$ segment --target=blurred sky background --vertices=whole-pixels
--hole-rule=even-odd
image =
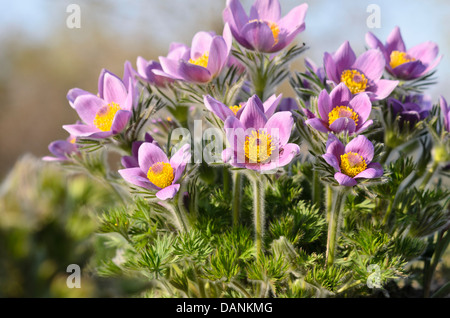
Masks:
[[[135,66],[137,55],[151,60],[165,54],[171,42],[182,42],[189,45],[194,34],[202,30],[221,32],[223,28],[222,13],[226,0],[127,0],[72,0],[68,1],[36,0],[0,1],[0,181],[18,158],[25,153],[43,156],[48,154],[47,147],[52,140],[66,138],[66,134],[61,125],[75,123],[77,115],[67,102],[66,93],[70,88],[77,87],[96,93],[98,76],[103,67],[122,77],[124,61],[129,60]],[[334,52],[345,40],[349,40],[355,51],[359,54],[365,50],[365,34],[370,30],[384,42],[387,36],[396,25],[400,26],[407,48],[426,41],[433,41],[439,44],[440,53],[444,55],[437,74],[440,83],[429,91],[435,102],[440,94],[450,99],[450,67],[450,0],[423,1],[419,0],[309,0],[281,0],[283,16],[292,8],[304,2],[310,4],[306,19],[306,30],[297,37],[298,42],[304,41],[311,49],[304,55],[321,64],[323,52]],[[71,2],[81,7],[81,29],[69,29],[66,25],[67,14],[66,9]],[[381,9],[381,29],[369,29],[366,23],[369,14],[366,10],[369,4],[377,4]],[[303,70],[303,56],[293,64],[293,70]],[[248,10],[254,0],[242,0],[244,7]],[[282,86],[285,96],[293,95],[288,86]]]

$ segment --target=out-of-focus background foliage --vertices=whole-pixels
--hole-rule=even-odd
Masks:
[[[89,286],[81,291],[66,289],[65,284],[67,264],[74,263],[89,266],[94,243],[89,236],[95,228],[95,212],[111,202],[111,190],[85,177],[74,174],[69,176],[61,170],[39,161],[40,157],[48,154],[47,145],[54,140],[67,138],[61,125],[74,123],[77,119],[76,112],[67,104],[66,93],[70,88],[77,87],[96,93],[98,75],[103,67],[122,76],[124,62],[129,59],[135,67],[137,55],[151,60],[166,54],[170,42],[182,42],[189,45],[193,35],[202,30],[222,31],[223,25],[221,14],[226,0],[154,0],[138,1],[72,0],[68,1],[34,0],[11,1],[1,0],[0,13],[0,183],[0,296],[66,297],[71,296],[116,295],[120,292],[113,288],[105,292],[102,283],[88,277],[82,281]],[[435,102],[442,93],[449,100],[448,88],[450,84],[450,26],[448,19],[450,12],[450,2],[443,0],[422,1],[392,0],[310,0],[306,23],[306,31],[297,38],[297,42],[305,42],[311,49],[305,54],[320,65],[324,51],[333,52],[344,40],[348,40],[359,54],[365,49],[364,35],[370,30],[384,41],[395,25],[399,25],[408,48],[426,41],[437,42],[444,57],[437,73],[439,83],[429,91]],[[81,7],[81,29],[70,29],[66,26],[67,6],[73,2]],[[366,22],[370,14],[366,11],[369,4],[378,4],[381,10],[381,29],[368,29]],[[306,1],[294,0],[281,0],[283,13]],[[293,64],[293,70],[303,70],[303,57]],[[294,96],[287,85],[281,88],[285,96]],[[244,7],[248,9],[254,0],[242,0]]]

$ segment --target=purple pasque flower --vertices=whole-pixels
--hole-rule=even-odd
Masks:
[[[445,98],[441,96],[439,100],[439,102],[441,109],[441,113],[443,117],[444,121],[444,129],[448,132],[450,132],[450,107],[449,107]]]
[[[359,179],[372,179],[381,177],[383,174],[383,167],[378,163],[374,163],[372,162],[374,155],[374,146],[364,135],[360,135],[353,139],[345,147],[335,135],[330,134],[326,146],[326,153],[322,156],[328,164],[332,166],[337,171],[334,176],[340,185],[351,187],[357,185]]]
[[[64,125],[63,128],[71,134],[77,137],[98,139],[101,138],[106,138],[121,132],[127,125],[132,113],[132,109],[134,101],[133,98],[135,94],[131,80],[128,80],[129,84],[127,88],[122,80],[112,73],[106,70],[102,70],[99,79],[98,95],[87,93],[78,94],[73,100],[73,107],[76,111],[83,122],[72,125]],[[70,91],[68,95],[73,96]]]
[[[319,116],[307,119],[305,123],[317,130],[325,133],[332,132],[337,134],[346,130],[351,135],[360,133],[367,129],[373,122],[369,118],[372,108],[372,104],[369,97],[366,93],[361,93],[356,95],[352,95],[351,90],[343,83],[341,83],[333,89],[329,95],[325,89],[319,94],[318,101],[318,110]]]
[[[177,182],[185,169],[186,165],[190,160],[191,156],[189,143],[183,146],[169,159],[161,148],[153,143],[145,142],[139,146],[137,159],[139,166],[122,169],[118,171],[124,180],[137,186],[150,190],[156,191],[156,197],[161,200],[165,200],[173,198],[179,190],[180,186]]]
[[[146,141],[136,141],[132,143],[131,156],[122,156],[121,161],[122,165],[126,168],[130,168],[139,167],[138,156],[138,152],[140,147],[144,142],[151,143],[155,144],[155,145],[159,146],[157,142],[149,133],[145,133],[144,140]]]
[[[209,95],[204,95],[204,101],[205,107],[212,112],[224,122],[229,116],[240,118],[249,101],[244,102],[234,105],[228,106],[218,101]],[[264,115],[268,118],[272,116],[276,110],[282,98],[282,94],[278,95],[274,94],[270,97],[263,103],[256,94],[253,98],[258,100],[258,105],[262,104],[263,108]]]
[[[75,153],[78,153],[78,147],[76,143],[76,137],[71,135],[65,140],[58,140],[54,141],[49,144],[48,148],[50,152],[54,156],[44,156],[41,160],[48,161],[64,161],[69,160],[68,156]]]
[[[224,126],[228,142],[231,146],[222,152],[223,161],[239,168],[245,168],[257,171],[266,171],[275,169],[289,164],[300,151],[299,146],[292,143],[288,143],[294,122],[292,114],[286,111],[274,113],[269,119],[264,113],[264,107],[259,98],[254,94],[248,101],[239,119],[234,116],[229,116],[225,121]]]
[[[400,122],[401,128],[407,122],[411,128],[418,122],[425,119],[429,115],[432,108],[432,100],[430,96],[426,95],[409,95],[404,97],[402,101],[392,98],[388,99],[388,104],[391,108],[394,116],[400,116]]]
[[[169,50],[169,54],[165,57],[160,57],[159,60],[162,68],[162,72],[156,69],[152,70],[154,74],[171,78],[175,80],[181,80],[196,83],[205,83],[209,82],[220,74],[223,68],[227,66],[232,43],[232,36],[228,24],[224,25],[223,36],[216,35],[212,32],[206,32],[202,31],[195,34],[190,48],[183,44],[177,43],[172,44]]]
[[[390,95],[392,91],[396,88],[399,82],[381,78],[384,72],[385,62],[383,54],[377,49],[372,49],[365,52],[357,58],[348,41],[345,41],[334,54],[324,53],[324,65],[328,79],[336,85],[342,82],[349,88],[352,94],[367,93],[372,101],[384,99]]]
[[[305,29],[305,17],[308,7],[306,3],[293,8],[286,16],[281,17],[281,7],[278,0],[256,0],[253,4],[250,10],[250,15],[247,15],[239,0],[228,0],[227,5],[223,12],[223,18],[225,22],[229,24],[233,35],[237,42],[248,49],[266,53],[272,53],[280,51],[289,45],[299,33]]]
[[[157,73],[161,74],[163,71],[161,64],[157,61],[151,60],[147,60],[140,56],[137,58],[136,65],[137,67],[136,72],[137,76],[146,82],[152,85],[159,87],[166,87],[168,84],[173,82],[173,79],[166,76],[158,75]]]
[[[385,45],[374,35],[370,31],[366,35],[366,42],[370,48],[378,49],[383,53],[386,62],[385,67],[390,74],[396,78],[404,80],[410,80],[418,78],[425,75],[438,65],[442,57],[437,58],[439,51],[437,44],[429,41],[413,47],[407,50],[400,31],[399,27],[395,27],[388,37]]]

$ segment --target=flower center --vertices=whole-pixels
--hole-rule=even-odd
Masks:
[[[358,123],[359,117],[357,113],[353,111],[350,107],[344,106],[337,106],[328,114],[329,124],[330,125],[339,118],[347,118],[351,119],[355,122],[355,126]]]
[[[244,149],[246,157],[250,163],[263,163],[267,161],[270,157],[274,148],[273,148],[271,135],[263,131],[252,131],[251,136],[246,136]]]
[[[416,59],[410,56],[405,52],[397,51],[393,51],[390,56],[390,64],[391,68],[395,68],[405,63],[412,62],[410,61],[415,61]]]
[[[277,23],[271,21],[267,21],[254,19],[255,20],[250,20],[249,23],[256,22],[262,22],[268,25],[272,32],[274,40],[274,45],[278,44],[279,38],[280,29]]]
[[[232,106],[229,106],[229,108],[232,112],[233,110],[233,112],[236,117],[238,111],[242,108],[242,105],[236,105]]]
[[[190,58],[189,63],[207,68],[208,64],[209,56],[209,51],[205,51],[199,58],[195,59],[191,59]]]
[[[112,124],[116,114],[121,108],[120,108],[119,104],[112,102],[100,108],[97,113],[94,119],[94,125],[99,129],[102,131],[110,131],[111,129]]]
[[[172,184],[174,177],[173,169],[170,163],[162,162],[157,162],[150,167],[147,174],[147,177],[151,183],[160,188],[164,188]]]
[[[342,173],[348,176],[353,178],[354,177],[367,168],[367,165],[365,161],[362,156],[357,153],[349,152],[342,155],[340,156],[341,160],[341,165],[340,163],[341,171]]]
[[[343,82],[350,90],[352,94],[356,94],[358,93],[363,92],[367,89],[368,85],[368,80],[365,76],[365,75],[356,70],[345,70],[341,75],[341,82]]]

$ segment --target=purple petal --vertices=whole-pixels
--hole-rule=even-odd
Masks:
[[[163,200],[172,199],[176,194],[179,190],[180,186],[180,184],[174,184],[162,189],[156,193],[156,196],[161,200]]]
[[[289,143],[285,145],[284,145],[281,150],[279,154],[278,162],[276,162],[277,166],[278,167],[282,167],[290,163],[300,152],[300,148],[297,144]]]
[[[178,73],[181,77],[183,79],[190,82],[201,83],[205,83],[209,82],[212,78],[212,74],[206,68],[181,60],[179,66]]]
[[[223,18],[224,22],[228,23],[230,27],[231,31],[238,42],[242,44],[240,41],[244,39],[239,35],[243,27],[248,23],[249,19],[243,7],[239,0],[228,0],[227,5],[223,12]]]
[[[281,8],[280,4],[278,0],[256,0],[252,6],[250,10],[250,15],[249,19],[252,20],[256,19],[257,20],[262,20],[276,22],[280,19],[281,15]]]
[[[376,81],[380,79],[383,73],[385,68],[386,62],[384,55],[378,50],[372,49],[367,51],[360,55],[353,65],[353,68],[358,70],[362,72],[369,80]]]
[[[359,118],[358,122],[358,126],[361,126],[369,117],[371,113],[372,108],[372,104],[368,95],[364,93],[360,93],[362,94],[358,94],[349,102],[349,106],[357,113]]]
[[[355,179],[348,176],[340,172],[336,172],[334,176],[340,185],[350,187],[357,185],[357,181]]]
[[[224,121],[230,116],[236,117],[235,116],[232,110],[228,107],[227,106],[208,95],[207,95],[205,96],[204,97],[204,104],[207,109],[212,112],[217,116],[223,121]]]
[[[91,94],[85,94],[87,95],[82,95],[77,98],[74,103],[74,107],[77,112],[79,116],[84,122],[88,124],[92,124],[95,118],[98,111],[101,107],[105,106],[106,102],[100,98],[95,95]]]
[[[331,98],[328,93],[327,90],[323,89],[319,95],[318,100],[318,111],[320,116],[323,121],[327,122],[329,117],[329,113],[330,113],[333,107],[332,103]]]
[[[336,70],[339,77],[341,73],[345,70],[349,69],[352,67],[356,60],[356,56],[348,41],[345,41],[332,56],[336,66]],[[340,77],[339,79],[336,83],[340,83]]]
[[[275,40],[271,29],[265,22],[257,21],[248,23],[242,30],[241,33],[246,40],[251,46],[254,49],[261,52],[270,52],[275,43]]]
[[[368,47],[372,49],[378,49],[382,52],[384,56],[386,61],[390,61],[390,57],[387,53],[384,44],[374,35],[370,32],[368,32],[365,37]]]
[[[267,121],[266,115],[265,117],[264,112],[264,107],[259,98],[254,94],[248,101],[240,117],[240,120],[245,128],[245,129],[250,128],[259,129],[264,127]]]
[[[209,32],[202,31],[196,33],[193,38],[191,48],[191,53],[190,55],[192,59],[197,59],[202,56],[205,52],[210,50],[211,44],[213,39],[213,35]]]
[[[369,179],[378,178],[382,176],[384,172],[383,168],[382,167],[379,163],[372,163],[367,166],[366,170],[363,171],[354,177],[355,179],[362,178]]]
[[[355,132],[355,133],[359,134],[365,131],[366,129],[367,131],[367,128],[373,124],[373,120],[368,120],[366,121],[361,125],[360,126],[358,122],[358,126]]]
[[[408,55],[409,55],[421,61],[422,63],[426,65],[430,64],[437,58],[439,51],[438,45],[435,43],[429,41],[415,46],[407,51]]]
[[[163,72],[162,74],[158,72],[155,69],[155,74],[162,76],[165,74],[170,77],[174,79],[182,79],[181,75],[179,73],[179,64],[180,64],[178,60],[171,59],[164,57],[159,57],[159,59]]]
[[[271,117],[274,113],[280,102],[282,98],[282,94],[279,94],[277,97],[276,94],[274,94],[266,100],[263,104],[264,110],[264,112],[267,118]]]
[[[64,129],[72,135],[76,137],[89,137],[93,135],[98,133],[103,134],[103,138],[105,138],[111,135],[111,132],[102,132],[97,128],[94,126],[87,125],[81,124],[74,124],[72,125],[64,125],[63,128]]]
[[[143,172],[139,167],[135,167],[133,168],[129,168],[118,170],[119,173],[124,180],[130,183],[146,189],[155,189],[147,178],[145,174]]]
[[[71,107],[74,108],[74,101],[75,101],[77,97],[84,95],[93,95],[91,93],[81,89],[77,88],[73,88],[68,91],[67,96],[66,96],[68,100]]]
[[[334,107],[339,106],[347,106],[352,98],[353,94],[352,96],[350,89],[343,83],[341,83],[335,87],[331,92],[330,94],[331,104],[328,112],[326,117],[322,119],[327,120],[328,120],[328,113],[332,111]]]
[[[139,165],[141,169],[144,173],[147,173],[150,167],[154,164],[158,162],[162,162],[169,163],[169,161],[166,155],[161,148],[151,143],[145,143],[140,146],[138,153],[138,157]]]
[[[386,50],[389,55],[394,51],[406,52],[406,47],[401,35],[399,27],[398,26],[393,29],[393,30],[388,37],[386,43]]]
[[[286,145],[289,140],[294,122],[291,112],[283,111],[285,112],[279,112],[270,117],[267,122],[265,126],[269,134],[273,137],[275,137],[275,134],[278,133],[278,138],[280,147]]]
[[[345,153],[352,152],[356,153],[362,156],[363,158],[366,162],[368,164],[372,161],[374,154],[374,147],[372,143],[363,135],[360,135],[355,138],[349,142],[345,148]]]
[[[323,155],[322,156],[326,162],[334,168],[334,169],[339,171],[340,169],[338,157],[337,159],[336,156],[330,153],[327,153]]]
[[[122,80],[110,72],[106,71],[103,77],[103,99],[108,103],[115,102],[122,106],[124,105],[128,95],[127,90],[122,81]]]
[[[111,126],[111,130],[113,134],[116,134],[121,132],[127,125],[130,118],[132,114],[130,111],[126,110],[119,110],[115,115]]]
[[[191,160],[190,144],[186,144],[181,147],[170,159],[170,164],[174,170],[175,171],[174,175],[174,179],[173,182],[176,182],[184,171],[186,164]]]
[[[58,141],[51,142],[48,147],[49,151],[54,155],[58,157],[66,157],[66,155],[71,153],[77,151],[77,147],[76,145],[71,143],[64,140],[56,140]]]
[[[278,25],[281,29],[285,30],[294,31],[298,33],[304,30],[305,26],[305,18],[308,8],[308,4],[305,3],[295,7],[291,10],[285,16],[279,20]]]
[[[322,120],[318,118],[316,118],[306,119],[305,124],[306,124],[317,130],[321,132],[328,133],[330,130],[327,124]]]
[[[223,37],[219,36],[213,37],[209,51],[209,56],[207,68],[211,74],[211,76],[216,77],[222,70],[226,65],[228,60],[229,54],[229,48]]]
[[[329,133],[328,138],[326,145],[326,153],[332,154],[332,155],[336,157],[339,162],[340,162],[340,156],[344,154],[345,152],[345,148],[341,141],[333,134]]]
[[[356,125],[352,118],[342,117],[337,119],[336,119],[329,127],[333,132],[338,133],[345,131],[346,131],[350,134],[354,133],[356,129]]]
[[[408,80],[415,79],[423,75],[426,69],[426,67],[421,61],[417,60],[413,61],[402,64],[392,69],[390,69],[390,73],[392,73],[396,78]]]
[[[323,62],[327,77],[332,81],[335,83],[339,83],[341,74],[338,74],[337,67],[335,62],[331,54],[330,54],[326,52],[324,54],[324,60]]]
[[[381,80],[377,81],[376,85],[369,88],[367,92],[372,102],[373,101],[378,100],[382,100],[388,97],[394,90],[398,85],[400,81],[395,81],[381,79]]]

